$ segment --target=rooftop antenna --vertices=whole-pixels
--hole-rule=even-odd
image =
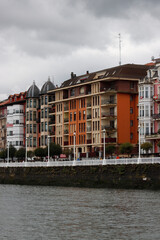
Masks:
[[[118,36],[119,40],[119,65],[121,65],[121,34],[119,32]]]

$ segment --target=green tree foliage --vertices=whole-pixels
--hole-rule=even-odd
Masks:
[[[51,143],[50,144],[50,156],[52,157],[56,155],[58,156],[62,153],[62,149],[60,145],[59,144]],[[45,156],[49,155],[48,154],[48,145],[45,149]]]
[[[4,161],[7,157],[7,149],[2,149],[4,150],[0,151],[0,158],[4,159]]]
[[[43,158],[41,157],[45,157],[46,153],[45,155],[45,149],[40,147],[38,148],[36,148],[34,152],[35,154],[35,156]]]
[[[152,144],[149,142],[143,142],[145,143],[141,144],[141,149],[145,150],[146,152],[147,154],[148,152],[148,151],[152,149]]]
[[[108,154],[112,155],[114,152],[115,154],[116,148],[114,145],[107,145],[105,149],[106,154]]]
[[[72,154],[72,150],[67,148],[68,149],[63,150],[63,152],[61,152],[67,156],[67,157]]]
[[[12,161],[14,157],[15,157],[17,149],[16,151],[16,148],[12,145],[10,145],[9,148],[9,157],[12,158]]]
[[[30,150],[31,151],[27,151],[27,155],[30,159],[31,158],[34,156],[34,152]]]
[[[15,155],[18,159],[19,160],[23,160],[25,157],[25,148],[21,148],[18,150],[17,151]]]
[[[125,143],[121,144],[119,149],[121,154],[131,154],[131,153],[133,149],[133,145],[132,144],[127,142],[128,143]]]

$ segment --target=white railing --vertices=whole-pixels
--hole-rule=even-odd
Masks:
[[[160,164],[160,157],[154,157],[152,158],[132,158],[114,159],[107,159],[103,160],[95,159],[85,159],[78,161],[59,161],[41,162],[40,161],[34,162],[10,162],[8,163],[0,162],[0,167],[52,167],[71,166],[89,166],[108,165],[129,164],[153,164],[157,163]]]

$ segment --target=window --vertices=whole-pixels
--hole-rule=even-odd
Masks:
[[[74,112],[74,121],[76,121],[76,112]]]
[[[47,118],[47,112],[48,114],[47,109],[47,108],[45,108],[45,118]]]
[[[36,124],[34,124],[33,127],[33,133],[36,133]]]
[[[41,105],[43,105],[44,104],[43,95],[41,98]]]
[[[148,117],[149,117],[149,106],[147,104],[145,107],[145,116]]]
[[[73,96],[75,95],[75,89],[73,87],[70,91],[70,95]]]
[[[79,120],[81,120],[81,111],[79,111]]]
[[[32,121],[32,111],[30,111],[30,121]]]
[[[36,108],[36,99],[34,99],[33,102],[33,107]]]
[[[70,120],[72,123],[72,111],[70,114]]]
[[[130,82],[130,88],[133,89],[134,87],[134,82]]]
[[[32,133],[32,124],[30,124],[30,133]]]
[[[145,98],[148,98],[149,97],[148,92],[148,87],[145,87]]]
[[[130,133],[130,138],[132,141],[133,137],[133,133]]]
[[[83,120],[85,120],[85,111],[83,111]]]
[[[30,99],[30,108],[32,108],[32,99]]]
[[[48,99],[46,95],[45,98],[45,105],[47,105]]]
[[[45,130],[47,133],[47,122],[45,122]]]
[[[133,114],[133,108],[130,108],[130,114]]]
[[[146,123],[145,134],[148,135],[149,133],[149,123]]]
[[[130,126],[133,127],[133,120],[130,120]]]

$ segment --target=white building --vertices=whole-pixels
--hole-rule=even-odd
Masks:
[[[8,106],[7,107],[7,141],[9,144],[14,146],[17,150],[22,147],[24,147],[24,138],[25,134],[24,127],[24,105],[18,104],[14,104],[16,105]]]

